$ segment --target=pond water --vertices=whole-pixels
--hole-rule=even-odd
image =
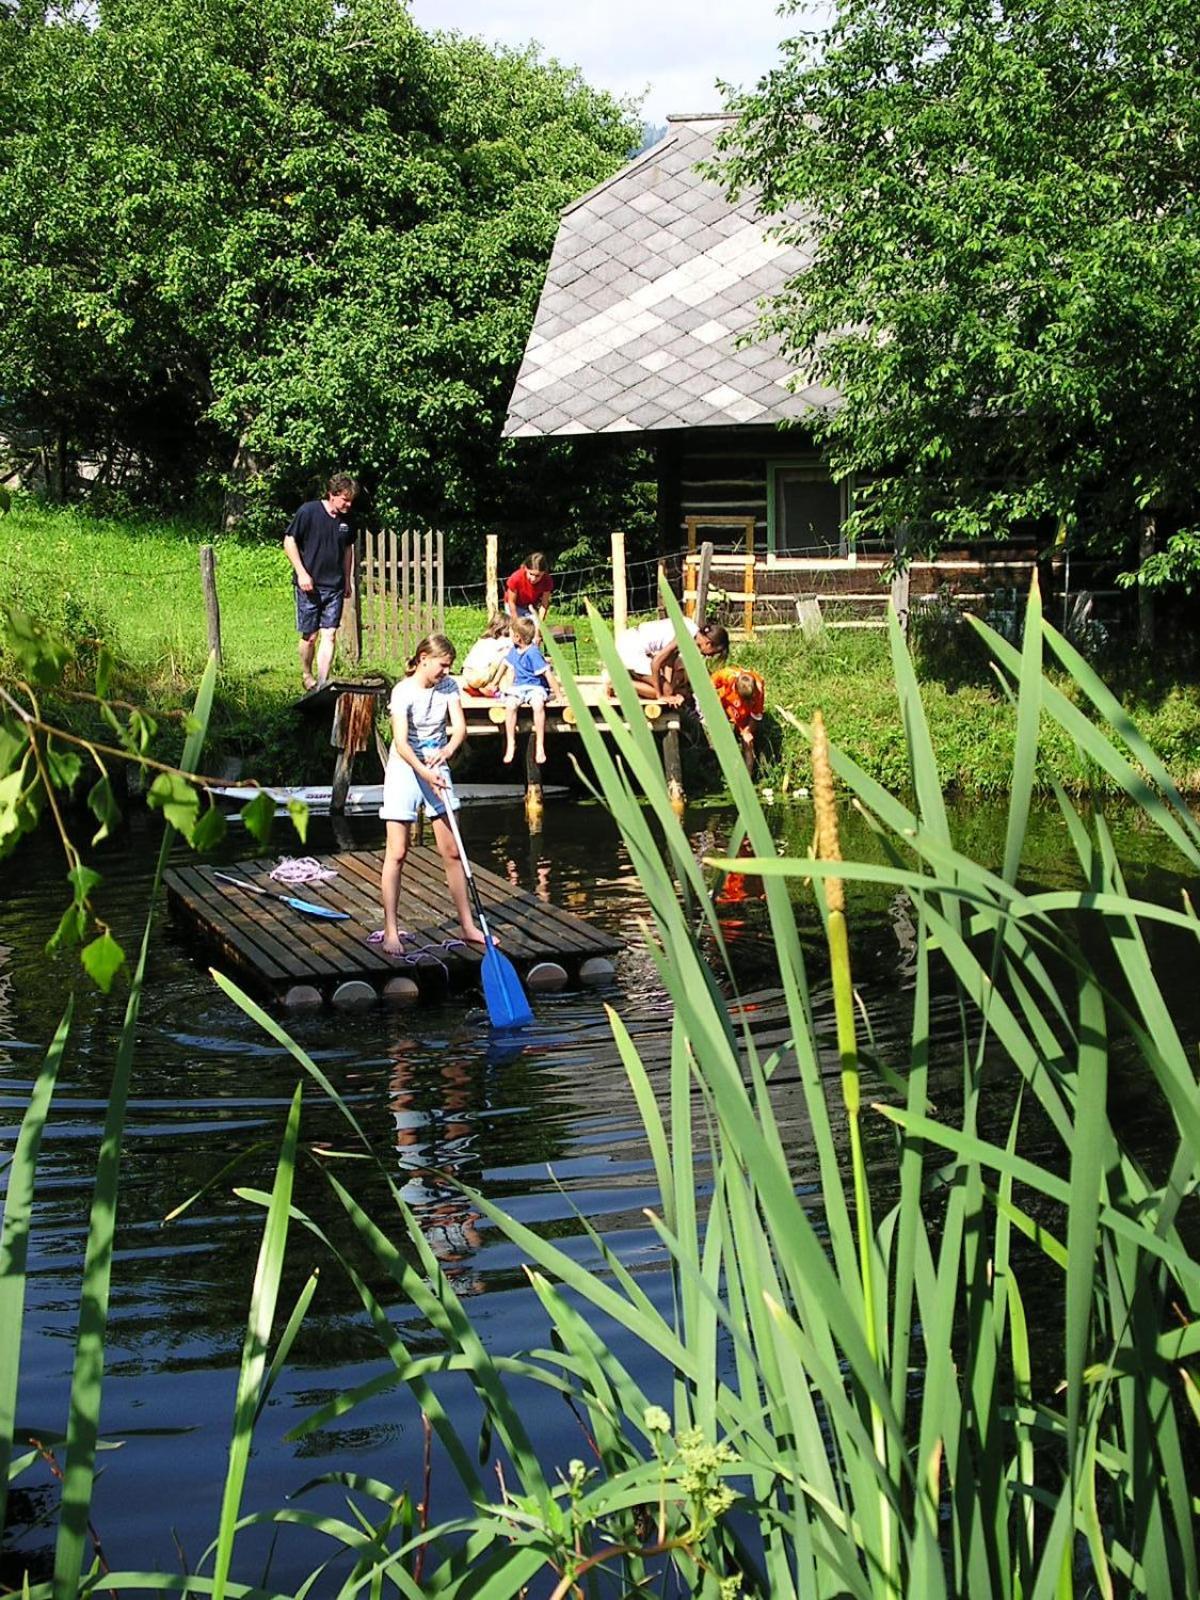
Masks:
[[[461,1000],[436,1010],[296,1013],[287,1025],[352,1103],[379,1151],[388,1151],[405,1197],[489,1344],[511,1351],[545,1344],[547,1328],[523,1277],[520,1258],[444,1179],[452,1172],[583,1254],[577,1207],[636,1269],[654,1299],[669,1291],[660,1248],[641,1211],[654,1199],[650,1164],[623,1071],[613,1058],[604,1000],[653,1034],[670,1016],[639,928],[648,908],[615,829],[600,807],[573,801],[548,808],[543,833],[530,837],[520,808],[463,813],[466,842],[475,860],[619,935],[617,986],[606,994],[570,992],[536,1001],[537,1023],[516,1059],[497,1060],[482,1012]],[[112,1566],[180,1568],[180,1550],[194,1567],[217,1524],[236,1374],[262,1215],[232,1194],[233,1184],[268,1185],[296,1075],[295,1064],[218,990],[164,917],[154,933],[124,1151],[102,1433],[124,1447],[103,1456],[93,1520]],[[344,1274],[307,1235],[295,1233],[281,1304],[285,1314],[315,1263],[322,1281],[297,1346],[258,1428],[246,1508],[276,1507],[313,1475],[341,1467],[419,1490],[423,1437],[417,1408],[404,1390],[383,1395],[298,1445],[283,1436],[317,1405],[385,1370],[378,1346]],[[63,1430],[87,1209],[124,997],[83,993],[43,1151],[30,1268],[20,1423],[50,1437]],[[49,959],[43,949],[63,906],[63,864],[51,838],[36,837],[5,865],[0,908],[0,1146],[7,1155],[34,1074],[77,972],[72,958]],[[856,890],[851,908],[856,976],[868,999],[879,1052],[904,1062],[912,928],[903,898]],[[141,816],[102,857],[104,909],[128,950],[138,937],[157,845],[156,823]],[[743,990],[772,984],[772,947],[755,883],[731,881],[720,908]],[[48,1464],[25,1474],[4,1578],[45,1561],[58,1489]],[[1178,883],[1155,839],[1129,824],[1120,840],[1127,863],[1149,893],[1167,895]],[[317,1536],[289,1530],[273,1552],[270,1582],[290,1589],[330,1553]],[[1035,877],[1049,885],[1071,877],[1056,818],[1037,815],[1029,838]],[[577,1423],[539,1400],[535,1425],[548,1459],[564,1463],[581,1449]],[[1003,816],[974,807],[954,819],[959,838],[983,860],[1001,852]],[[781,1112],[802,1189],[812,1184],[799,1094],[780,1083]],[[301,1140],[346,1146],[345,1124],[315,1093],[307,1093]],[[724,847],[731,820],[723,810],[695,807],[686,822],[698,851]],[[297,1203],[334,1227],[336,1209],[313,1160],[298,1174]],[[819,1019],[830,1020],[815,915],[800,910]],[[775,812],[779,840],[801,853],[812,828],[807,805]],[[172,1224],[162,1220],[238,1152],[263,1146]],[[340,1172],[379,1218],[387,1211],[382,1183],[364,1166]],[[261,1580],[270,1542],[267,1532],[247,1534],[234,1571]],[[449,1469],[438,1468],[431,1497],[434,1521],[461,1508]],[[431,1333],[391,1296],[393,1314],[414,1348],[434,1349]],[[446,1402],[469,1436],[477,1423],[470,1394],[449,1384]],[[1150,1095],[1137,1083],[1125,1085],[1130,1118],[1154,1119]],[[358,848],[379,843],[379,823],[367,819],[349,824]],[[335,849],[327,823],[314,820],[309,849]],[[652,1386],[662,1381],[623,1343],[618,1349]],[[281,829],[273,842],[280,851],[297,848]]]

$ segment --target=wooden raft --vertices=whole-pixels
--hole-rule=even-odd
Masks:
[[[459,930],[439,854],[432,846],[412,844],[405,865],[399,912],[400,927],[411,930],[403,958],[391,960],[366,938],[382,925],[380,890],[381,850],[345,852],[318,858],[338,875],[324,882],[291,887],[271,880],[272,859],[247,860],[228,867],[193,865],[170,868],[165,875],[169,907],[231,974],[277,999],[297,1003],[299,997],[331,999],[348,983],[366,984],[374,994],[405,999],[404,988],[391,980],[410,979],[422,999],[444,998],[447,990],[477,987],[480,955],[455,943]],[[541,964],[553,963],[577,980],[584,962],[612,957],[620,942],[581,919],[476,867],[475,877],[490,927],[522,977]],[[277,895],[288,895],[349,913],[348,920],[331,921],[308,916],[276,898],[263,898],[214,877],[218,870],[247,879]],[[354,998],[362,1002],[372,997],[360,991]]]

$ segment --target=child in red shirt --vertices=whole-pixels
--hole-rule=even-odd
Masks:
[[[539,634],[548,609],[553,582],[550,564],[543,552],[538,551],[530,554],[523,565],[505,581],[504,607],[514,621],[521,617],[531,617]]]
[[[765,701],[765,680],[753,670],[724,667],[716,670],[710,677],[724,711],[740,740],[742,753],[748,772],[753,773],[755,757],[755,743],[758,726],[763,716]]]

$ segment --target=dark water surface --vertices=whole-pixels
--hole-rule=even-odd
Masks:
[[[602,1009],[606,999],[650,1035],[669,1027],[669,1009],[638,927],[648,908],[614,828],[599,807],[574,801],[547,809],[544,833],[531,839],[519,808],[463,813],[465,839],[476,860],[622,937],[615,990],[538,998],[536,1026],[516,1060],[497,1060],[478,1001],[405,1011],[298,1013],[288,1027],[345,1094],[380,1152],[390,1152],[403,1193],[491,1348],[507,1351],[543,1346],[548,1330],[514,1252],[444,1178],[452,1172],[590,1261],[573,1207],[597,1225],[656,1301],[670,1292],[659,1245],[642,1212],[655,1199],[650,1161]],[[232,1193],[233,1185],[269,1186],[296,1065],[222,994],[164,916],[154,934],[124,1150],[103,1419],[103,1436],[124,1446],[103,1456],[93,1519],[112,1566],[180,1568],[179,1546],[194,1567],[217,1525],[241,1341],[262,1216]],[[343,1272],[306,1233],[293,1232],[279,1324],[315,1264],[323,1274],[304,1329],[258,1428],[245,1509],[276,1507],[313,1475],[343,1467],[419,1492],[423,1437],[417,1408],[404,1389],[380,1396],[300,1444],[283,1438],[313,1407],[385,1370],[379,1348]],[[43,1150],[30,1263],[20,1422],[49,1436],[63,1431],[88,1204],[125,991],[106,999],[83,991]],[[36,838],[4,865],[0,910],[0,1147],[7,1156],[33,1077],[77,974],[74,960],[43,953],[64,904],[63,860],[49,837]],[[877,1051],[904,1064],[912,927],[903,898],[862,890],[852,900],[856,974],[870,1007]],[[136,948],[158,836],[154,821],[141,817],[101,859],[103,908],[128,951]],[[773,983],[772,949],[756,884],[732,881],[720,910],[743,990]],[[1179,883],[1156,840],[1129,824],[1120,841],[1132,874],[1151,895],[1171,894]],[[293,1587],[331,1551],[317,1536],[285,1529],[269,1572],[274,1586]],[[1073,881],[1058,821],[1048,814],[1031,824],[1032,875],[1045,886]],[[553,1462],[583,1453],[577,1423],[538,1393],[529,1420]],[[303,1159],[295,1200],[352,1249],[349,1228],[312,1158]],[[794,1081],[779,1082],[781,1117],[803,1192],[814,1184],[802,1107]],[[974,807],[955,818],[957,841],[993,862],[1002,850],[1003,816]],[[313,1091],[306,1091],[301,1142],[348,1148],[346,1124]],[[14,1513],[52,1515],[58,1490],[48,1465],[26,1473]],[[390,1215],[384,1185],[366,1164],[340,1163],[338,1173],[380,1221]],[[725,847],[729,815],[694,807],[686,822],[699,852]],[[169,1226],[162,1219],[256,1140],[267,1144]],[[829,1020],[815,916],[801,913],[819,1019]],[[806,804],[776,812],[777,835],[801,854],[812,828]],[[386,1303],[413,1350],[436,1349],[430,1330],[391,1292]],[[261,1580],[270,1535],[251,1531],[234,1565],[243,1581]],[[446,1382],[444,1400],[469,1438],[479,1422],[465,1383]],[[434,1521],[462,1508],[449,1469],[439,1464],[432,1492]],[[28,1525],[15,1542],[20,1562],[42,1558],[52,1534]],[[663,1383],[621,1333],[612,1343],[653,1390]],[[1131,1116],[1155,1116],[1151,1097],[1136,1082],[1125,1086]],[[351,823],[358,848],[380,843],[377,821]],[[314,820],[309,849],[335,849],[328,826]],[[280,851],[299,849],[282,828],[273,842]],[[938,1022],[950,1038],[956,1021],[949,1006]],[[312,1501],[342,1516],[337,1499]]]

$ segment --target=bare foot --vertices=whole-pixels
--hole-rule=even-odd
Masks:
[[[311,674],[304,674],[302,678],[303,691],[310,692],[317,687],[316,680]]]
[[[540,766],[546,764],[547,758],[544,748],[535,751],[535,763]]]
[[[402,938],[398,935],[385,934],[380,943],[381,952],[385,955],[391,957],[397,957],[403,954],[403,945]]]
[[[515,746],[508,746],[505,751],[502,759],[505,764],[511,764],[515,757]]]

